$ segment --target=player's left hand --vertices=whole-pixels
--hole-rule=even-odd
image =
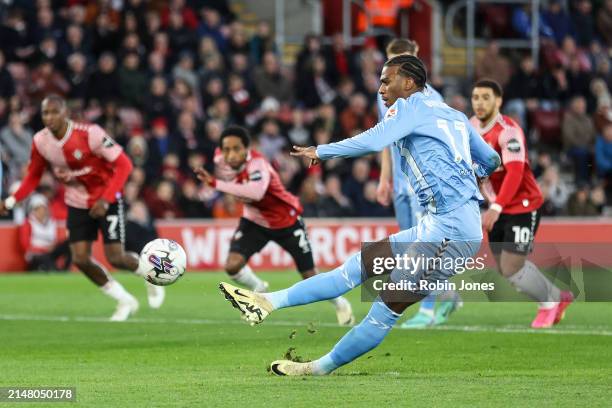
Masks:
[[[89,212],[89,215],[93,218],[100,218],[104,216],[108,210],[109,204],[106,200],[102,199],[98,199],[91,208]]]
[[[202,167],[200,167],[193,169],[193,170],[199,180],[210,186],[214,187],[216,183],[216,179],[208,172]]]
[[[310,166],[318,164],[320,160],[316,152],[316,146],[305,147],[297,146],[293,146],[294,151],[290,152],[290,155],[294,156],[303,157],[310,159]]]
[[[497,211],[493,209],[487,209],[482,216],[482,225],[488,233],[489,232],[490,232],[500,216],[500,212]]]

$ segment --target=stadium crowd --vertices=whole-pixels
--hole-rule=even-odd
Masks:
[[[205,217],[239,217],[241,202],[200,185],[190,169],[202,165],[212,169],[215,148],[222,130],[228,124],[244,125],[252,131],[255,147],[274,163],[288,189],[301,197],[306,216],[391,216],[393,211],[375,202],[380,160],[373,156],[350,161],[332,160],[314,168],[288,155],[291,146],[326,143],[355,135],[377,123],[376,94],[384,55],[371,40],[357,50],[346,45],[339,34],[326,46],[318,36],[308,35],[293,67],[283,66],[270,24],[264,21],[248,28],[232,14],[226,1],[173,0],[164,2],[137,0],[88,2],[39,0],[0,5],[0,146],[3,169],[3,194],[18,183],[29,160],[32,134],[43,126],[38,113],[40,101],[46,94],[55,93],[67,97],[73,118],[98,123],[124,147],[136,166],[124,191],[127,203],[145,203],[154,218]],[[561,3],[552,0],[541,13],[542,62],[539,70],[529,55],[502,52],[493,41],[476,62],[476,77],[493,77],[506,88],[505,111],[519,119],[531,143],[532,164],[546,198],[545,215],[598,215],[612,198],[612,111],[611,102],[612,0],[607,0],[594,10],[589,0],[571,3],[579,12],[568,13]],[[469,84],[454,88],[437,77],[431,82],[447,99],[450,105],[469,114]],[[63,218],[62,188],[47,174],[41,192],[48,197],[54,218]],[[521,34],[529,15],[517,9],[512,17],[513,32]]]

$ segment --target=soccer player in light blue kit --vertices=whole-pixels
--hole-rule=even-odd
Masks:
[[[389,146],[384,149],[381,156],[381,169],[379,185],[377,191],[377,198],[380,205],[388,206],[392,195],[396,219],[400,230],[405,230],[415,226],[422,213],[422,209],[419,204],[416,195],[410,187],[409,181],[402,169],[399,149],[393,146]],[[450,290],[440,292],[434,291],[421,301],[418,312],[410,319],[400,325],[401,328],[421,328],[444,323],[461,302],[460,295],[455,291]],[[402,55],[418,55],[419,48],[417,42],[407,39],[394,39],[386,47],[387,59]],[[443,97],[427,83],[423,93],[428,93],[431,99],[443,103]],[[383,119],[387,111],[380,92],[377,96],[377,104],[379,116],[379,121]],[[440,299],[440,306],[435,310],[437,295]]]
[[[393,143],[401,150],[401,167],[408,176],[421,205],[427,209],[416,227],[397,233],[373,245],[374,251],[364,250],[349,257],[344,264],[333,270],[300,282],[287,289],[268,293],[256,293],[221,282],[220,289],[233,306],[239,309],[245,319],[252,324],[260,323],[272,312],[279,309],[311,303],[339,296],[360,285],[366,275],[371,272],[369,266],[379,253],[387,258],[406,255],[406,244],[418,245],[415,252],[409,247],[410,255],[418,255],[425,250],[427,257],[444,258],[444,262],[464,259],[475,256],[483,239],[478,202],[482,200],[475,175],[483,178],[499,166],[500,159],[497,153],[485,143],[463,114],[442,103],[433,100],[423,92],[426,82],[426,71],[423,64],[416,56],[403,55],[387,61],[382,71],[380,92],[386,105],[390,107],[384,119],[374,127],[352,138],[316,147],[295,147],[294,155],[310,158],[313,163],[337,157],[357,157],[383,150],[387,146]],[[390,288],[379,293],[366,317],[340,340],[327,355],[311,362],[302,363],[285,360],[274,361],[271,365],[271,372],[277,375],[325,375],[350,362],[379,345],[407,307],[419,301],[427,294],[428,290],[403,290],[398,293]],[[411,282],[443,282],[456,272],[442,267],[437,270],[392,268],[390,282],[407,285]],[[362,261],[365,266],[362,276]]]

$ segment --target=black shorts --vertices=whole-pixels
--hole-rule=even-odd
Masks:
[[[495,256],[503,250],[509,252],[526,255],[532,252],[534,238],[540,222],[540,211],[536,210],[531,212],[518,214],[501,214],[498,220],[494,225],[492,230],[488,233],[489,244]]]
[[[98,230],[102,232],[103,239],[105,244],[116,243],[125,243],[125,229],[123,203],[120,201],[109,205],[106,215],[100,218],[94,218],[89,215],[89,209],[81,209],[68,206],[67,228],[69,235],[69,241],[72,243],[82,241],[87,241],[92,242],[97,240],[98,236]]]
[[[239,225],[232,238],[230,246],[230,252],[240,253],[247,260],[254,254],[258,252],[270,241],[274,241],[289,253],[292,257],[299,272],[303,272],[314,269],[314,262],[311,247],[302,218],[298,217],[296,223],[290,227],[279,229],[271,229],[263,227],[244,218],[241,218]]]

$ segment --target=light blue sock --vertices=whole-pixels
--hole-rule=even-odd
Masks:
[[[313,373],[319,375],[328,374],[339,367],[352,361],[379,345],[394,325],[401,315],[396,313],[391,310],[378,298],[373,304],[367,316],[356,326],[351,329],[334,347],[328,354],[313,362]]]
[[[345,263],[332,271],[325,273],[321,273],[307,279],[303,280],[284,290],[262,294],[273,306],[276,309],[312,303],[318,301],[336,298],[361,284],[361,254],[358,252],[350,257]]]
[[[419,311],[420,313],[424,313],[433,316],[435,307],[436,298],[436,294],[435,292],[431,292],[428,296],[421,300]]]

